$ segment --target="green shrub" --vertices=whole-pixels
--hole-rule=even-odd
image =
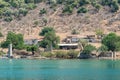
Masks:
[[[10,6],[7,2],[3,1],[0,1],[0,8],[2,8]]]
[[[70,6],[65,6],[64,10],[63,8],[63,13],[66,13],[71,14],[73,12],[73,8]]]
[[[71,50],[67,53],[68,58],[72,59],[73,58],[78,58],[79,51]]]
[[[28,51],[37,51],[38,50],[38,46],[34,45],[30,46],[27,46],[26,49]]]
[[[113,9],[112,7],[112,12],[117,12],[119,9],[119,3],[118,5],[117,1],[113,1],[112,3]]]
[[[0,37],[3,37],[3,35],[0,31]]]
[[[79,7],[77,13],[87,13],[89,11],[87,9],[83,7]]]
[[[12,15],[12,11],[11,10],[7,10],[4,12],[4,16],[11,16]]]
[[[27,7],[26,8],[30,10],[34,9],[38,6],[34,5],[36,4],[31,3],[27,4]]]
[[[17,8],[20,6],[18,2],[19,1],[11,1],[10,3],[12,7]]]
[[[62,4],[64,1],[65,0],[57,0],[57,4]]]
[[[59,51],[55,52],[56,59],[57,58],[64,58],[64,59],[68,57],[66,52],[64,51]]]
[[[41,52],[41,56],[47,57],[50,58],[55,57],[53,56],[55,55],[50,52],[43,52],[42,54]]]
[[[40,23],[38,21],[34,21],[34,25],[36,26]]]
[[[101,5],[100,4],[96,4],[94,7],[98,10],[102,9],[101,8]]]
[[[34,3],[34,0],[25,0],[25,3]]]
[[[34,3],[39,3],[43,1],[44,0],[34,0]]]
[[[72,34],[79,34],[79,32],[75,29],[73,29],[72,32]]]
[[[27,16],[26,15],[28,12],[28,10],[24,8],[20,8],[19,10],[19,14],[22,14],[23,16]]]
[[[86,4],[90,4],[90,0],[80,0],[79,2],[80,6],[82,6]]]
[[[104,52],[108,51],[108,47],[104,45],[103,45],[97,49],[99,50],[97,51]]]
[[[11,16],[9,17],[5,17],[4,21],[9,22],[11,22],[13,19]]]
[[[87,54],[89,54],[93,51],[97,49],[93,46],[89,44],[90,45],[86,45],[83,50],[82,53]]]
[[[0,56],[4,56],[2,55],[7,54],[5,52],[1,51],[0,52]]]
[[[46,14],[47,12],[45,8],[41,9],[39,14]]]
[[[44,36],[46,35],[44,34],[51,32],[55,32],[55,30],[51,27],[47,27],[43,28],[39,35]]]
[[[8,47],[10,43],[10,41],[3,41],[5,42],[1,42],[1,47],[4,48],[8,48]]]

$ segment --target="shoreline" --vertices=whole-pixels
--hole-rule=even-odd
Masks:
[[[0,59],[22,59],[35,60],[120,60],[120,58],[112,59],[114,58],[108,57],[103,57],[89,58],[85,59],[75,58],[70,59],[68,58],[55,58],[41,57],[42,56],[38,57],[33,57],[29,56],[31,57],[21,58],[16,58],[12,57],[14,58],[2,57],[1,55]]]

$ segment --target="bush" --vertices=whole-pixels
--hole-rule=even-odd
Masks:
[[[44,34],[51,32],[55,32],[55,30],[51,27],[47,27],[43,28],[39,35],[44,36],[46,35]]]
[[[1,51],[0,52],[0,56],[4,56],[2,55],[7,54],[5,52]]]
[[[34,25],[36,26],[40,23],[38,21],[34,21]]]
[[[34,3],[34,0],[25,0],[25,3],[28,3],[26,4],[30,3]]]
[[[41,52],[41,56],[47,57],[50,58],[55,57],[53,56],[55,55],[50,52],[43,52],[42,54]]]
[[[101,5],[100,4],[96,4],[94,7],[98,10],[102,9],[101,8]]]
[[[67,6],[63,9],[63,13],[66,13],[71,14],[73,12],[73,8],[71,6]]]
[[[31,45],[33,46],[27,46],[26,49],[28,51],[37,51],[38,49],[39,48],[35,45]]]
[[[46,14],[47,12],[45,8],[41,9],[39,14]]]
[[[70,50],[67,54],[68,58],[73,59],[74,58],[78,58],[79,51]]]
[[[3,41],[5,42],[1,42],[1,47],[4,48],[8,48],[8,47],[10,43],[10,41]]]
[[[1,1],[0,2],[0,8],[2,8],[10,6],[7,2]]]
[[[88,11],[86,8],[82,7],[78,8],[77,14],[78,13],[87,13]]]
[[[28,12],[28,10],[24,8],[20,8],[19,10],[19,14],[22,14],[23,16],[27,16],[26,15]]]
[[[11,22],[13,19],[11,16],[9,17],[5,17],[4,21],[9,22]]]
[[[107,46],[103,45],[97,49],[99,50],[97,51],[104,52],[108,51],[108,50]]]
[[[72,34],[79,34],[79,32],[75,29],[73,29],[72,32]]]
[[[90,0],[80,0],[79,5],[80,3],[80,6],[87,4],[91,3],[90,2]]]
[[[113,1],[112,3],[113,9],[112,7],[112,12],[117,12],[119,9],[119,3],[118,5],[117,1]]]
[[[0,37],[3,37],[3,35],[0,31]]]
[[[64,1],[65,0],[57,0],[57,4],[62,4]]]
[[[97,49],[93,46],[89,44],[90,45],[86,45],[83,50],[82,53],[87,54],[91,54],[92,50],[93,51]]]
[[[67,52],[63,51],[57,51],[54,53],[56,58],[65,58],[63,59],[67,58]]]
[[[37,6],[34,4],[33,3],[29,3],[26,8],[30,10],[35,9]]]
[[[11,6],[15,8],[18,8],[19,6],[19,5],[18,1],[10,1]]]
[[[4,16],[11,16],[12,15],[12,11],[11,10],[7,10],[4,12]]]

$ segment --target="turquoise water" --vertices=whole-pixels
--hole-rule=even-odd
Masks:
[[[11,60],[8,59],[4,60],[0,60],[0,80],[120,80],[120,61],[118,60],[114,61],[110,60],[20,60]]]

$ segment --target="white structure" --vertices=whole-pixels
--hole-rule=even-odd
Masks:
[[[74,43],[70,44],[72,43],[68,44],[64,43],[66,44],[58,44],[59,48],[62,49],[77,49],[78,47],[78,43]]]
[[[12,44],[10,44],[8,50],[8,56],[9,58],[13,57],[12,50]]]

